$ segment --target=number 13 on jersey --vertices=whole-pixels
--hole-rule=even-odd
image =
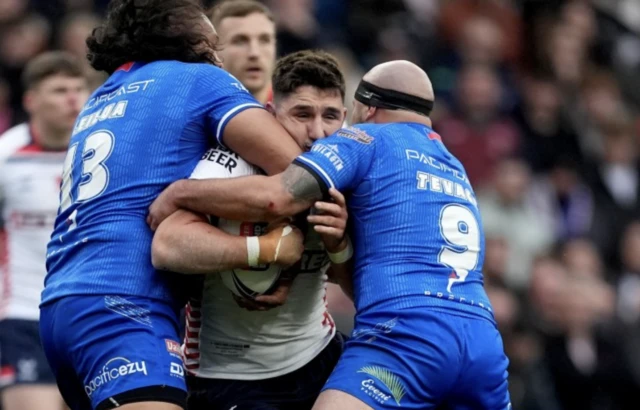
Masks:
[[[109,182],[109,171],[105,164],[114,148],[115,138],[111,131],[101,130],[93,133],[86,138],[84,142],[72,144],[69,148],[64,163],[62,179],[60,212],[62,213],[75,203],[85,202],[95,198],[105,191]],[[74,191],[73,171],[77,155],[81,155],[80,162],[81,170],[77,187]],[[74,226],[76,221],[71,221]],[[77,153],[81,147],[80,154]]]

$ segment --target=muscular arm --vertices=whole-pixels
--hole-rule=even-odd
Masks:
[[[287,167],[301,152],[300,148],[274,117],[265,110],[260,108],[251,108],[240,113],[230,120],[225,128],[222,141],[229,148],[245,160],[257,166],[270,175],[274,175],[283,172]]]
[[[330,282],[333,283],[338,284],[342,290],[349,298],[352,302],[354,300],[353,287],[353,280],[352,276],[353,264],[352,260],[342,264],[336,264],[332,263],[327,273]]]
[[[171,186],[177,206],[205,214],[211,214],[230,219],[250,221],[270,221],[286,216],[292,216],[311,207],[316,200],[322,199],[323,195],[320,185],[316,179],[309,171],[292,163],[283,173],[269,177],[263,176],[255,176],[225,179],[181,180]]]
[[[210,225],[205,217],[185,210],[179,210],[161,223],[154,236],[152,247],[152,262],[155,268],[188,274],[197,274],[210,273],[245,266],[247,262],[246,238],[228,234]]]

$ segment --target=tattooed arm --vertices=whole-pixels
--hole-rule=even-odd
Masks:
[[[223,218],[247,221],[269,221],[294,215],[312,206],[315,201],[323,198],[323,192],[317,178],[304,168],[292,163],[283,173],[269,177],[265,176],[255,176],[224,179],[180,180],[169,186],[151,205],[148,221],[153,230],[163,220],[178,209],[183,208],[204,214],[215,215]]]

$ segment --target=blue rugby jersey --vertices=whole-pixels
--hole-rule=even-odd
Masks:
[[[419,306],[433,307],[494,320],[491,306],[483,287],[484,234],[475,195],[462,165],[443,145],[438,134],[426,126],[414,123],[391,123],[387,124],[363,124],[340,130],[332,136],[315,142],[310,151],[299,156],[295,163],[313,173],[325,189],[333,187],[347,194],[355,248],[354,290],[356,307],[360,315],[380,309],[400,309]]]
[[[210,64],[190,64],[174,61],[159,61],[150,63],[130,63],[120,68],[92,95],[77,119],[64,165],[60,207],[53,234],[47,250],[47,274],[42,299],[42,304],[69,295],[130,295],[172,301],[179,286],[171,286],[180,277],[156,271],[151,264],[151,245],[153,234],[145,222],[150,203],[173,181],[188,177],[203,154],[214,139],[221,143],[225,126],[237,114],[248,108],[262,107],[232,75]]]

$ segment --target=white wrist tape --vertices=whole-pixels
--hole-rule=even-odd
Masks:
[[[328,256],[332,263],[336,264],[340,264],[344,263],[348,261],[352,258],[353,254],[353,249],[352,244],[348,235],[346,238],[347,242],[347,246],[342,251],[335,253],[331,253],[327,252]]]
[[[283,228],[281,236],[276,247],[274,258],[274,262],[278,260],[279,252],[282,241],[283,238],[288,235],[293,231],[292,227],[288,225],[287,225]]]
[[[247,262],[250,267],[258,267],[259,265],[260,245],[258,236],[246,236],[247,248]]]

